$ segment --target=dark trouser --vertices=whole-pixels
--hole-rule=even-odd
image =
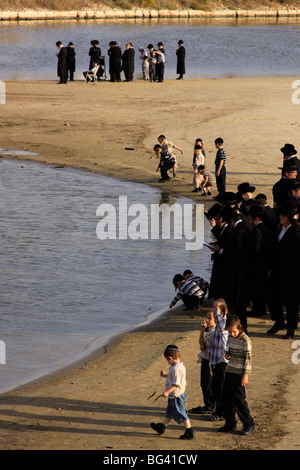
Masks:
[[[199,297],[195,296],[183,295],[182,298],[182,300],[186,308],[199,308],[199,307],[201,300]]]
[[[164,78],[165,63],[157,63],[156,68],[158,82],[163,82]]]
[[[222,406],[221,403],[221,399],[224,385],[227,363],[223,362],[211,366],[213,367],[212,368],[213,374],[212,383],[212,387],[213,395],[215,403],[215,413],[219,416],[223,416]]]
[[[69,80],[72,81],[74,80],[74,71],[73,70],[69,70]]]
[[[200,379],[200,383],[202,391],[204,403],[207,408],[212,410],[213,412],[215,407],[215,402],[213,397],[212,386],[212,373],[211,375],[209,360],[205,359],[202,359],[201,368]]]
[[[160,168],[161,175],[162,179],[166,179],[167,180],[169,179],[168,172],[174,165],[174,163],[169,162],[165,162]]]
[[[299,310],[299,306],[297,305],[286,305],[286,309],[287,329],[289,330],[293,330],[297,329],[298,323]],[[268,306],[271,317],[272,320],[280,325],[284,325],[284,318],[283,307],[278,303],[273,302],[275,303],[268,303]]]
[[[220,175],[217,177],[216,175],[216,181],[217,187],[219,194],[223,194],[226,190],[226,167],[227,166],[223,165],[220,171]],[[217,167],[216,170],[217,172]]]
[[[149,74],[150,82],[155,81],[156,79],[156,64],[150,63],[149,66]]]
[[[245,387],[241,385],[241,380],[242,376],[238,374],[226,373],[225,381],[223,391],[221,404],[222,406],[223,415],[225,419],[225,424],[233,428],[236,424],[235,411],[237,413],[245,428],[253,425],[253,418],[251,417],[247,402],[246,401],[246,392]]]

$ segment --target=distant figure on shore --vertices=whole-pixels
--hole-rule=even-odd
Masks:
[[[56,54],[58,59],[57,68],[57,74],[60,80],[57,84],[66,84],[67,82],[68,77],[67,56],[67,48],[65,48],[61,42],[62,41],[58,41],[57,40],[56,45],[60,51]]]
[[[126,44],[126,48],[122,55],[122,69],[124,73],[126,82],[129,82],[133,80],[134,68],[135,49],[134,51],[131,41]]]
[[[219,137],[219,138],[215,139],[215,146],[217,150],[215,161],[215,174],[218,192],[220,196],[221,195],[226,192],[226,154],[223,147],[223,139]]]
[[[121,80],[121,65],[122,55],[121,48],[118,46],[116,41],[112,41],[109,43],[110,47],[108,51],[109,59],[109,67],[110,81],[113,82],[120,82]]]
[[[89,70],[91,70],[94,66],[95,61],[98,65],[101,55],[101,50],[99,46],[99,41],[97,40],[92,40],[91,42],[91,46],[92,46],[89,51],[90,60],[89,65]]]
[[[183,75],[185,74],[185,53],[186,53],[185,49],[183,45],[183,40],[179,40],[178,42],[178,46],[179,46],[176,52],[177,58],[177,74],[180,76],[176,78],[178,79],[183,79]]]
[[[149,76],[150,82],[155,82],[156,80],[156,67],[157,61],[156,54],[154,48],[155,47],[151,44],[148,44],[149,56],[148,58],[149,62]]]
[[[142,67],[143,79],[145,80],[149,80],[149,59],[147,50],[143,48],[139,48],[140,55],[140,59],[142,62]]]
[[[69,80],[72,81],[74,81],[74,74],[76,67],[76,58],[75,60],[76,53],[74,47],[73,42],[69,42],[69,43],[67,47],[67,55],[68,53],[67,60],[67,64]]]

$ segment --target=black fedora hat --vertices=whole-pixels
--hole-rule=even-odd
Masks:
[[[298,213],[299,212],[299,208],[295,200],[289,199],[282,204],[278,207],[278,214],[292,216]]]
[[[224,205],[220,211],[219,210],[218,216],[227,222],[228,222],[237,215],[237,213],[236,209],[231,207],[232,206],[225,204],[227,205]]]
[[[258,216],[259,217],[263,217],[264,213],[264,206],[260,205],[262,204],[257,204],[250,205],[248,208],[248,212],[247,210],[248,216],[254,217]]]
[[[183,44],[185,42],[183,40],[179,40],[178,43],[179,44]]]
[[[213,218],[218,215],[223,206],[218,202],[217,202],[211,206],[207,212],[205,212],[206,217],[210,219]]]
[[[241,200],[241,198],[239,194],[232,192],[224,192],[224,193],[217,195],[214,199],[218,202],[222,204],[227,204],[231,205],[239,203]]]
[[[248,182],[244,182],[244,183],[239,184],[237,188],[239,194],[249,193],[253,193],[255,191],[255,187],[250,185]]]
[[[283,167],[279,167],[281,170],[290,172],[291,171],[297,171],[297,167],[294,161],[289,160],[285,160],[287,161],[284,161]]]
[[[91,45],[98,45],[99,43],[99,41],[97,40],[92,40],[91,43]]]
[[[295,149],[294,145],[287,143],[280,149],[283,154],[287,156],[291,156],[297,154],[297,150]]]
[[[296,179],[292,179],[291,181],[290,179],[289,191],[300,189],[300,181]]]

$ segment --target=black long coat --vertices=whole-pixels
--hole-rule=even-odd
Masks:
[[[76,68],[76,58],[75,60],[76,53],[74,47],[67,46],[67,67],[69,71],[74,72]]]
[[[268,273],[270,254],[271,239],[272,235],[268,227],[263,223],[258,223],[252,230],[253,243],[252,248],[253,250],[251,258],[252,267],[251,276],[251,282],[250,286],[251,290],[250,295],[252,300],[257,300],[266,303],[267,299]]]
[[[250,300],[251,261],[251,256],[253,243],[251,229],[242,221],[235,225],[235,227],[231,229],[229,243],[227,247],[225,247],[222,255],[226,260],[226,278],[228,285],[228,290],[224,297],[229,306],[236,307],[243,307],[248,305]]]
[[[133,79],[134,69],[134,64],[135,52],[133,48],[132,47],[125,50],[122,55],[122,69],[124,72],[126,80],[131,80]]]
[[[278,241],[278,236],[281,226],[274,236],[270,256],[269,267],[271,274],[269,280],[269,288],[268,292],[270,300],[274,302],[274,299],[282,305],[296,305],[300,303],[300,268],[300,226],[295,223],[293,223],[291,227],[287,230],[280,241]]]
[[[119,75],[121,71],[121,63],[122,55],[121,48],[118,46],[113,46],[108,50],[109,60],[109,71],[110,75],[115,75],[119,76]]]
[[[184,46],[180,46],[177,50],[176,52],[177,58],[177,74],[181,74],[180,75],[187,73],[185,71],[185,50]]]
[[[91,47],[89,51],[90,60],[89,65],[89,70],[91,70],[93,69],[95,61],[98,65],[101,54],[101,48],[95,45]]]
[[[58,57],[57,70],[57,74],[60,79],[62,82],[66,82],[67,80],[68,75],[67,60],[68,55],[66,47],[61,47],[57,56]]]
[[[209,290],[208,297],[215,299],[220,298],[224,298],[228,290],[227,262],[227,258],[223,256],[218,252],[214,252],[211,257],[213,263],[212,268]],[[230,229],[227,224],[221,232],[215,228],[211,231],[217,239],[216,244],[222,249],[228,246],[229,242]]]

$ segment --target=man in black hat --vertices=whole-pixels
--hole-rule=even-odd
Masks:
[[[294,180],[296,180],[297,174],[297,169],[296,165],[288,160],[287,159],[284,163],[282,170],[283,170],[283,175],[281,179],[276,182],[273,186],[272,191],[273,195],[274,207],[275,209],[286,201],[289,197],[289,187]]]
[[[97,40],[92,40],[91,42],[91,46],[89,50],[90,61],[89,64],[89,70],[91,70],[94,66],[95,63],[100,64],[101,50],[99,46],[99,41]]]
[[[300,213],[300,181],[299,181],[296,179],[295,181],[291,182],[289,189],[289,197],[296,202],[296,203],[298,207],[298,213]],[[300,223],[299,219],[298,222],[299,223]]]
[[[297,180],[300,180],[300,161],[297,157],[297,150],[295,149],[294,145],[287,143],[280,149],[283,154],[284,161],[283,159],[283,161],[282,176],[284,176],[284,166],[285,162],[289,162],[289,164],[295,165],[297,169]]]
[[[288,200],[278,208],[280,220],[280,229],[274,238],[269,259],[269,276],[268,305],[271,317],[275,323],[271,329],[267,331],[267,334],[274,334],[283,329],[287,328],[286,339],[294,338],[294,332],[298,325],[298,321],[300,298],[300,292],[299,288],[300,282],[300,272],[299,268],[300,250],[300,227],[296,222],[295,217],[298,213],[298,208],[295,200]],[[286,312],[287,324],[285,325],[284,319],[283,306],[286,306]]]
[[[56,41],[56,45],[60,51],[56,54],[58,59],[57,68],[57,74],[60,79],[61,80],[57,83],[60,84],[65,84],[67,83],[68,75],[67,58],[68,58],[67,50],[60,41]]]
[[[126,48],[122,55],[122,69],[125,75],[125,81],[129,82],[133,80],[134,68],[134,64],[135,52],[134,50],[131,42],[126,43]]]
[[[180,76],[176,78],[178,79],[183,79],[183,75],[185,74],[185,49],[183,45],[183,40],[179,40],[178,42],[178,46],[179,46],[176,52],[177,58],[177,74]]]
[[[248,206],[252,203],[248,201],[253,201],[253,194],[255,190],[255,187],[250,185],[247,181],[243,183],[239,184],[237,188],[238,189],[237,193],[238,197],[240,197],[242,201],[242,202],[240,206],[240,210],[243,214],[247,215],[248,214],[248,210],[247,206]]]
[[[76,58],[75,60],[76,53],[75,51],[73,42],[69,42],[68,46],[67,47],[67,67],[70,81],[74,81],[74,74],[76,67]]]
[[[246,333],[247,331],[247,314],[246,310],[250,300],[250,285],[249,285],[251,269],[252,237],[251,230],[240,217],[237,211],[229,206],[224,206],[219,213],[219,217],[224,218],[228,223],[230,232],[229,241],[220,254],[226,261],[225,279],[227,283],[227,291],[224,296],[231,313],[238,316]]]
[[[278,223],[276,211],[269,205],[268,200],[266,195],[262,193],[260,193],[255,196],[255,200],[264,207],[264,215],[263,220],[264,224],[268,227],[272,234],[274,231]]]
[[[121,80],[121,65],[122,55],[121,48],[118,46],[116,41],[112,41],[109,43],[110,47],[108,51],[109,59],[109,67],[110,81],[113,82],[120,82]]]

